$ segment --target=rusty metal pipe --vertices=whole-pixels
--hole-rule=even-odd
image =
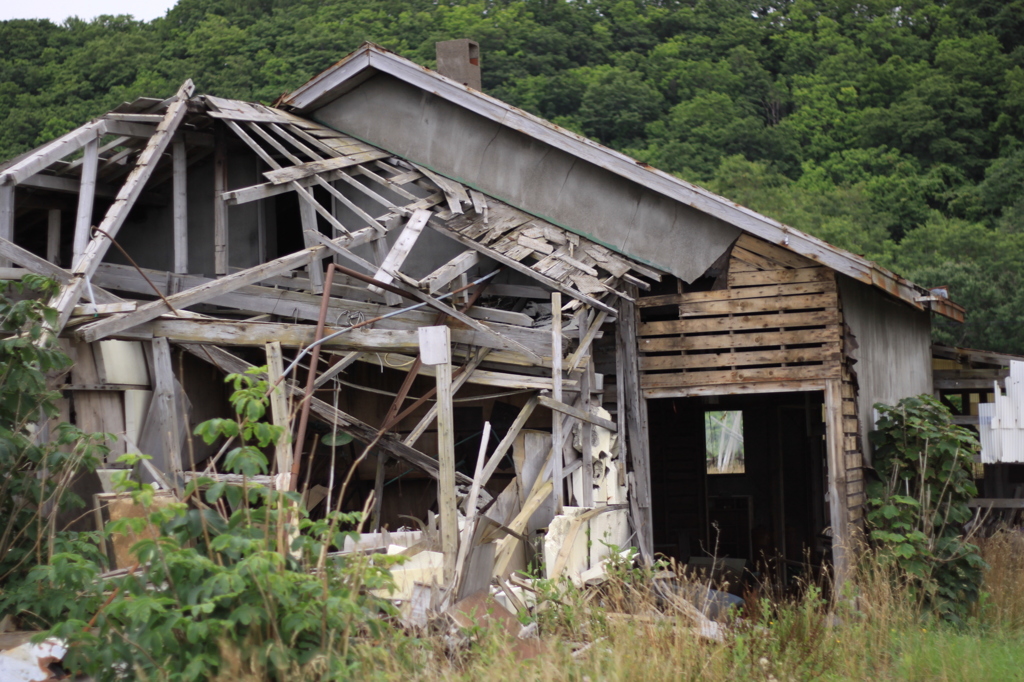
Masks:
[[[300,470],[302,449],[308,423],[311,399],[314,390],[318,363],[321,347],[319,342],[323,337],[330,300],[334,274],[336,265],[332,262],[328,267],[324,282],[324,289],[314,339],[314,346],[310,358],[310,366],[302,406],[296,438],[291,472],[288,483],[288,491],[294,490]]]

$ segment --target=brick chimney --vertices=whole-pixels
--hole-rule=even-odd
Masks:
[[[477,42],[467,39],[457,39],[436,43],[437,71],[443,75],[474,89],[481,90],[480,48]]]

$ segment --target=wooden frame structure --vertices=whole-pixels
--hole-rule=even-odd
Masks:
[[[292,443],[278,443],[265,484],[304,490],[312,507],[318,486],[334,505],[351,504],[322,469],[338,455],[317,442],[321,432],[347,432],[366,452],[349,460],[375,495],[374,524],[383,524],[397,479],[437,481],[419,510],[438,504],[448,583],[462,585],[469,565],[501,577],[522,564],[529,533],[542,532],[567,507],[601,508],[593,524],[619,516],[646,560],[653,559],[647,401],[652,398],[818,390],[825,394],[830,501],[836,547],[846,546],[862,515],[863,485],[856,385],[837,272],[853,272],[921,311],[933,307],[917,289],[805,235],[762,222],[751,228],[751,212],[741,209],[744,232],[699,282],[686,283],[657,267],[457,179],[289,110],[195,94],[188,81],[169,100],[138,99],[0,168],[0,275],[11,280],[31,271],[58,279],[56,336],[77,356],[75,368],[57,387],[67,392],[63,407],[84,428],[123,434],[114,453],[137,449],[155,457],[148,479],[174,489],[201,471],[219,477],[215,456],[190,443],[191,424],[218,407],[206,384],[194,382],[204,367],[230,373],[265,364],[275,385],[272,420],[280,425],[299,424]],[[461,400],[491,412],[496,441],[481,443],[478,468],[457,468]],[[590,142],[570,144],[579,154],[619,156]],[[666,178],[634,165],[628,174],[663,186]],[[545,128],[539,138],[558,143],[565,134]],[[453,533],[459,513],[476,528]],[[508,396],[506,422],[498,429],[499,403]],[[838,551],[834,559],[841,576],[847,563]],[[548,564],[564,566],[568,549]],[[433,73],[444,92],[455,86]]]

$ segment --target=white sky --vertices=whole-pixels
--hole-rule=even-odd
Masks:
[[[74,16],[87,20],[102,14],[116,15],[121,14],[130,14],[136,19],[148,21],[162,16],[176,4],[176,0],[32,0],[28,1],[10,0],[0,0],[0,20],[40,18],[49,19],[56,23],[61,23],[69,17]]]

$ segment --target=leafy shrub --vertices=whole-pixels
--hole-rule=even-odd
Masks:
[[[966,540],[963,529],[972,516],[966,502],[977,494],[971,470],[974,455],[978,450],[977,440],[969,430],[953,424],[950,412],[937,399],[923,395],[903,399],[896,406],[875,405],[881,416],[871,437],[874,448],[874,463],[881,480],[868,483],[868,525],[871,539],[879,549],[879,556],[885,561],[894,562],[909,575],[911,594],[921,605],[930,608],[949,621],[961,623],[979,594],[984,563],[976,546]]]
[[[19,589],[23,578],[34,565],[44,563],[67,541],[75,541],[77,536],[61,536],[56,527],[58,511],[83,502],[67,490],[77,473],[94,467],[106,449],[102,443],[111,436],[104,434],[88,435],[70,424],[51,422],[59,413],[56,402],[60,394],[47,388],[47,375],[67,370],[72,363],[45,326],[55,322],[57,312],[32,296],[50,296],[58,286],[53,280],[28,273],[21,282],[0,282],[0,456],[0,519],[4,520],[0,535],[0,613],[12,611],[11,592]],[[51,430],[46,440],[39,437],[42,428]]]
[[[392,585],[386,565],[378,565],[369,557],[331,557],[327,551],[355,533],[363,514],[333,512],[323,520],[309,521],[295,492],[279,492],[251,482],[250,477],[267,473],[268,461],[263,451],[281,439],[284,428],[261,421],[266,412],[268,387],[256,368],[245,375],[233,375],[235,419],[213,419],[198,426],[196,432],[209,442],[228,437],[235,446],[225,454],[225,470],[243,476],[240,486],[202,476],[188,483],[182,501],[157,506],[153,486],[129,481],[127,472],[116,483],[147,511],[143,517],[117,520],[107,525],[108,535],[134,534],[143,538],[132,547],[137,569],[124,576],[102,579],[99,565],[70,553],[56,554],[51,563],[34,568],[29,577],[63,595],[79,595],[68,607],[68,618],[49,632],[72,642],[65,664],[96,679],[205,680],[219,676],[225,679],[341,679],[358,674],[355,639],[373,642],[391,633],[386,620],[392,607],[368,593]],[[128,454],[122,459],[130,464],[143,455]]]

